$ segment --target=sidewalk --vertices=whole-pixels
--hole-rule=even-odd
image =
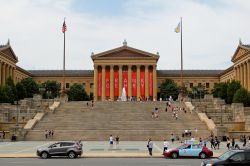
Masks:
[[[83,144],[83,153],[82,157],[89,158],[145,158],[152,157],[148,155],[148,151],[146,145],[146,141],[125,141],[121,142],[118,148],[114,147],[111,150],[107,141],[84,141]],[[38,147],[45,146],[57,141],[21,141],[19,142],[0,142],[0,158],[31,158],[36,157],[36,151]],[[153,154],[152,158],[163,158],[162,151],[163,151],[162,146],[163,142],[154,142]],[[214,157],[217,157],[227,150],[226,145],[222,142],[220,150],[213,150],[214,154]],[[175,144],[170,143],[169,149],[176,148],[182,144],[178,142],[173,143]],[[210,143],[206,146],[210,147]]]

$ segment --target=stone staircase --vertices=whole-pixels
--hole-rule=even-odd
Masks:
[[[53,140],[80,140],[78,139],[87,140],[108,140],[110,134],[114,136],[119,135],[121,140],[134,141],[144,141],[151,137],[154,140],[161,140],[170,138],[171,133],[178,134],[181,138],[181,133],[186,129],[194,130],[196,128],[199,130],[195,137],[208,137],[210,133],[204,123],[200,121],[196,114],[184,113],[185,112],[178,113],[179,120],[175,120],[172,116],[172,111],[165,112],[166,103],[164,102],[99,102],[95,103],[95,107],[92,109],[86,107],[86,102],[69,102],[63,104],[53,113],[49,113],[30,131],[26,134],[25,140],[45,140],[44,133],[46,129],[54,130],[55,134]],[[160,110],[158,119],[152,119],[151,112],[157,106]],[[179,105],[179,103],[175,103],[175,105]]]

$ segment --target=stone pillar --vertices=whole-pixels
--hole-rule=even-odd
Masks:
[[[148,71],[148,67],[150,66],[146,65],[145,66],[145,98],[147,99],[149,96],[149,84]]]
[[[239,68],[239,80],[241,84],[242,85],[243,85],[242,82],[242,67],[240,63]]]
[[[5,73],[6,69],[5,71],[6,67],[5,65],[7,64],[3,63],[2,66],[2,85],[6,84],[5,83],[5,79],[6,71]]]
[[[128,100],[132,95],[132,77],[131,79],[132,75],[132,69],[131,71],[132,66],[130,65],[128,65]]]
[[[119,97],[121,97],[122,93],[122,87],[123,89],[122,84],[122,65],[119,65]]]
[[[137,74],[136,78],[137,80],[137,100],[141,97],[140,92],[140,65],[138,65],[136,66],[137,70],[136,68]]]
[[[242,63],[241,66],[241,84],[244,88],[244,63]]]
[[[239,81],[240,79],[240,75],[239,70],[240,72],[239,68],[239,64],[236,68],[237,70],[237,79],[235,79]]]
[[[239,80],[238,79],[237,67],[238,66],[234,67],[235,79],[235,80]]]
[[[2,62],[0,60],[0,85],[2,85]]]
[[[12,78],[15,85],[16,83],[16,73],[15,75],[16,71],[16,68],[13,68],[12,73]]]
[[[247,81],[247,63],[245,62],[243,63],[244,77],[244,88],[248,89],[246,88],[248,88]]]
[[[98,66],[96,65],[94,65],[94,101],[97,101],[98,99],[98,77],[97,79],[98,75]]]
[[[5,81],[8,79],[9,75],[9,65],[7,63],[5,66]]]
[[[13,80],[13,74],[12,76],[13,71],[13,67],[11,65],[9,68],[9,75]]]
[[[248,79],[247,77],[248,81],[248,91],[250,91],[250,61],[247,61],[247,73]]]
[[[158,87],[157,82],[157,78],[156,65],[153,65],[153,99],[156,99],[157,101],[157,85]]]
[[[113,102],[114,100],[114,65],[110,65],[110,98]]]
[[[105,70],[106,66],[104,65],[102,65],[102,101],[105,101],[106,100],[106,96],[105,89],[106,91],[105,77],[105,72],[106,68]]]

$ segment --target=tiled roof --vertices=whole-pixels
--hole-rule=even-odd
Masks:
[[[37,76],[63,76],[63,70],[28,70],[32,75]],[[66,70],[65,73],[66,76],[93,76],[93,70]]]
[[[219,76],[220,73],[224,71],[225,70],[183,70],[183,76]],[[157,75],[158,77],[175,76],[180,76],[181,72],[180,70],[157,70]]]
[[[224,71],[225,70],[184,70],[183,72],[183,76],[219,76],[220,73]],[[63,76],[63,70],[28,70],[28,72],[32,74],[34,76]],[[93,77],[94,71],[92,70],[66,70],[66,76],[88,76]],[[175,76],[180,76],[180,70],[157,70],[157,75],[158,77]]]

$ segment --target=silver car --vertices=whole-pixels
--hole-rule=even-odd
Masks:
[[[45,147],[39,147],[37,150],[37,156],[38,156],[44,159],[48,158],[52,156],[67,156],[72,159],[75,158],[76,158],[82,154],[82,144],[80,142],[70,141],[64,142],[57,142]]]

